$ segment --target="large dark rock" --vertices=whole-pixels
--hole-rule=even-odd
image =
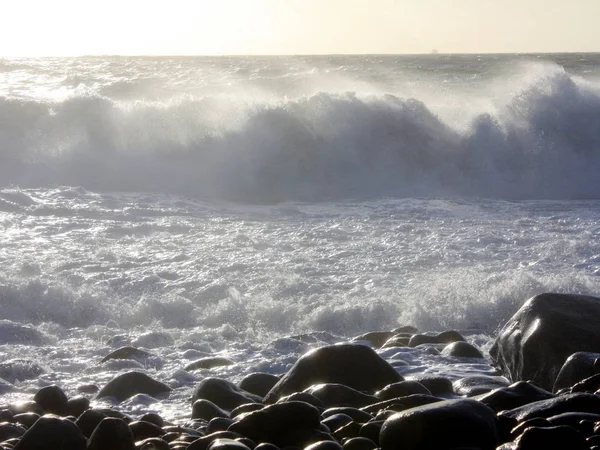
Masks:
[[[263,442],[273,443],[281,448],[291,445],[306,444],[306,441],[302,442],[305,438],[316,434],[320,427],[320,413],[318,409],[308,403],[293,401],[285,403],[280,403],[268,406],[262,409],[243,416],[229,427],[229,431],[235,432],[247,437],[258,443]],[[316,439],[309,443],[317,442],[322,439]]]
[[[324,383],[322,384],[314,385],[306,389],[304,392],[311,394],[321,401],[325,408],[331,407],[344,406],[355,407],[359,408],[379,401],[379,399],[373,396],[365,394],[342,384],[332,383]]]
[[[595,374],[594,364],[600,357],[600,353],[581,352],[577,352],[571,355],[570,355],[561,368],[554,383],[553,391],[557,392],[562,389],[571,387],[581,380],[588,378]]]
[[[104,450],[108,449],[115,450],[135,450],[135,444],[134,436],[130,428],[123,420],[116,418],[104,418],[95,428],[88,441],[87,450]]]
[[[262,398],[244,391],[228,380],[210,377],[203,380],[196,386],[192,398],[192,402],[201,399],[208,400],[223,409],[230,411],[239,406],[248,403],[262,403]]]
[[[239,386],[242,390],[260,396],[262,399],[279,380],[279,377],[271,374],[259,372],[255,372],[246,376],[240,381]]]
[[[14,448],[14,450],[43,450],[58,449],[81,450],[86,450],[86,439],[76,425],[72,422],[54,415],[46,415],[39,418],[27,431],[21,438]]]
[[[570,412],[589,413],[597,413],[600,409],[600,396],[587,393],[576,393],[561,396],[528,404],[511,410],[503,411],[502,415],[516,419],[520,422],[534,418],[547,418],[561,414]]]
[[[519,381],[508,386],[496,389],[486,394],[478,396],[476,399],[489,406],[496,411],[511,410],[531,403],[554,398],[554,394],[535,385],[524,381]]]
[[[314,384],[325,383],[339,383],[360,391],[371,394],[389,384],[400,381],[402,378],[395,369],[368,346],[352,344],[339,344],[324,347],[314,350],[302,356],[286,374],[270,391],[265,398],[265,403],[274,403],[279,397],[303,390]]]
[[[168,385],[153,379],[149,376],[141,372],[134,372],[123,373],[117,376],[107,383],[99,392],[96,397],[98,398],[109,397],[114,397],[120,402],[137,394],[144,394],[152,396],[159,396],[168,395],[172,389]]]
[[[62,389],[56,385],[52,385],[41,388],[35,395],[33,399],[36,403],[38,403],[45,413],[61,415],[64,415],[66,409],[68,398]]]
[[[480,350],[476,347],[468,342],[459,341],[446,345],[440,354],[443,356],[455,357],[468,358],[484,358],[484,356]]]
[[[600,328],[597,323],[600,316],[600,299],[596,297],[580,295],[546,293],[530,298],[504,326],[490,351],[493,361],[511,381],[524,380],[533,380],[547,390],[552,390],[559,371],[569,356],[577,352],[600,352]]]
[[[498,442],[495,412],[481,403],[470,399],[450,400],[410,409],[395,414],[385,421],[380,433],[380,446],[382,450],[448,450],[462,447],[466,448],[471,447],[483,450],[494,450]]]

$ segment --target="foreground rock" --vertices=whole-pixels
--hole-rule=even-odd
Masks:
[[[600,317],[600,299],[596,297],[580,295],[546,293],[530,298],[505,325],[490,351],[493,361],[511,381],[524,380],[533,380],[547,390],[552,390],[559,371],[569,356],[577,352],[600,352],[600,328],[596,319]]]
[[[474,448],[482,450],[492,450],[496,448],[498,441],[495,411],[477,401],[465,399],[466,400],[448,400],[406,410],[393,415],[385,421],[380,433],[380,446],[382,450],[446,450],[458,448]]]
[[[316,349],[302,356],[286,374],[269,392],[265,398],[265,403],[273,403],[283,396],[302,391],[314,384],[325,383],[339,383],[362,392],[371,394],[389,384],[397,382],[403,379],[394,368],[369,347],[355,344],[339,344]]]

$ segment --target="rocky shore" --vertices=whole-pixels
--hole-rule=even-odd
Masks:
[[[409,326],[387,331],[376,331],[359,336],[349,342],[317,348],[303,355],[283,377],[267,373],[252,373],[236,384],[224,378],[206,377],[194,387],[189,403],[180,407],[189,410],[189,420],[173,424],[153,412],[135,418],[111,408],[89,407],[92,399],[111,398],[118,402],[139,394],[159,398],[168,396],[172,388],[140,371],[123,372],[102,387],[81,387],[82,395],[69,398],[59,386],[47,386],[39,390],[30,401],[0,405],[0,449],[31,450],[78,449],[153,450],[269,450],[286,449],[333,450],[537,450],[600,450],[600,298],[579,295],[543,294],[529,299],[503,327],[489,352],[490,361],[497,369],[498,373],[454,379],[439,374],[402,376],[395,367],[403,362],[383,359],[376,350],[383,348],[418,348],[469,364],[486,358],[485,352],[456,331],[426,333]],[[134,347],[122,347],[104,358],[125,359],[138,357],[145,351]],[[217,358],[204,358],[193,363],[189,370],[228,363]]]

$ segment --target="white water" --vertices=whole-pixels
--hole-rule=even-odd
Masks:
[[[349,57],[304,59],[143,59],[3,60],[0,81],[0,268],[0,353],[7,365],[0,365],[0,376],[12,384],[0,387],[4,400],[20,397],[48,383],[59,383],[71,393],[82,383],[102,384],[120,371],[141,368],[177,389],[169,400],[151,404],[148,398],[137,398],[121,406],[133,414],[155,409],[174,419],[190,414],[186,399],[195,381],[210,374],[237,380],[253,370],[281,373],[310,346],[335,342],[363,332],[413,324],[424,330],[462,329],[479,345],[489,346],[489,337],[529,296],[546,291],[600,293],[600,184],[597,177],[600,151],[600,104],[597,56],[567,56],[544,62],[496,57],[462,59]],[[401,371],[422,372],[427,364],[452,376],[492,371],[486,364],[461,364],[416,350],[400,356],[414,364]],[[146,348],[157,356],[145,366],[129,361],[97,364],[111,349],[128,344]],[[236,366],[191,374],[181,368],[199,357],[218,353],[234,359]],[[309,345],[289,336],[316,332],[317,341]],[[42,365],[43,375],[27,360]],[[382,353],[393,359],[394,349]]]

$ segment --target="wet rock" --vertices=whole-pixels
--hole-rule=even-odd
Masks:
[[[221,417],[217,417],[210,420],[207,427],[205,432],[208,434],[220,431],[227,431],[229,426],[235,421],[229,418]]]
[[[508,387],[509,383],[504,377],[500,377],[480,375],[481,376],[471,376],[459,379],[452,383],[454,392],[459,395],[469,397],[485,394],[495,389],[506,387]]]
[[[412,380],[418,382],[429,390],[431,394],[435,396],[453,393],[453,389],[452,382],[447,378],[441,376],[425,375],[418,375],[413,377],[412,376]]]
[[[386,331],[376,331],[372,332],[366,333],[352,339],[352,341],[357,342],[365,341],[369,343],[372,347],[377,348],[381,347],[391,338],[396,335],[394,332]]]
[[[385,342],[382,346],[382,348],[403,347],[409,346],[408,345],[410,341],[410,337],[398,336],[393,336]]]
[[[96,394],[99,390],[100,389],[97,385],[93,384],[85,384],[77,387],[77,391],[82,393],[85,394]]]
[[[515,450],[536,450],[540,449],[549,450],[561,450],[565,449],[574,450],[590,450],[584,436],[576,430],[567,426],[558,426],[556,427],[546,427],[542,428],[534,427],[530,427],[524,430],[523,434],[516,439],[515,443],[516,445]]]
[[[6,422],[2,422],[0,425],[0,442],[2,442],[12,438],[20,438],[26,431],[26,429],[18,424]]]
[[[88,440],[87,445],[87,450],[104,450],[108,449],[115,450],[135,450],[135,445],[134,436],[130,428],[123,420],[116,418],[105,418],[100,421]]]
[[[252,373],[244,377],[239,384],[239,388],[245,391],[258,396],[264,398],[272,387],[279,381],[279,377],[267,373],[255,372],[257,373]]]
[[[586,393],[574,393],[532,403],[510,410],[502,411],[502,415],[514,418],[521,422],[533,418],[539,417],[546,418],[569,412],[590,413],[597,413],[600,409],[600,396]]]
[[[204,369],[211,369],[217,367],[227,366],[236,364],[232,360],[222,357],[218,357],[208,356],[195,361],[185,366],[184,370],[189,371]]]
[[[128,346],[124,346],[113,351],[107,355],[102,358],[101,363],[106,362],[110,360],[115,360],[130,359],[138,361],[145,361],[150,358],[155,356],[149,352],[134,347]]]
[[[443,356],[449,357],[472,358],[484,358],[484,356],[478,348],[473,345],[466,342],[459,341],[446,345],[440,354]]]
[[[504,326],[490,351],[490,355],[495,363],[510,380],[533,380],[545,389],[552,390],[560,370],[569,356],[577,352],[594,352],[600,350],[600,330],[595,319],[600,317],[600,298],[581,295],[546,293],[530,298]]]
[[[371,393],[387,385],[401,380],[400,376],[393,367],[377,354],[374,350],[367,346],[351,344],[338,344],[319,348],[303,355],[274,387],[270,391],[265,398],[265,403],[272,403],[282,396],[305,389],[313,384],[322,383],[337,383],[342,384],[362,392]],[[366,366],[369,370],[365,371]]]
[[[356,437],[343,441],[343,450],[373,450],[377,448],[377,444],[370,439],[363,437]]]
[[[14,450],[39,450],[58,449],[81,450],[86,450],[86,440],[82,433],[74,423],[54,415],[45,415],[37,420],[27,431],[21,438],[14,448]]]
[[[339,414],[343,414],[349,416],[355,421],[359,423],[363,423],[367,422],[373,418],[372,415],[359,409],[350,407],[335,407],[333,408],[329,408],[321,414],[323,418],[327,418],[333,415]]]
[[[413,394],[411,395],[387,400],[361,408],[362,411],[373,414],[377,414],[380,411],[386,409],[392,409],[396,411],[403,411],[407,409],[439,402],[443,401],[443,398],[425,394]]]
[[[209,445],[208,450],[250,450],[250,447],[241,442],[237,440],[231,439],[225,439],[221,438],[215,440]]]
[[[280,403],[268,406],[259,411],[252,412],[242,417],[230,426],[228,430],[238,433],[251,439],[256,442],[269,442],[281,447],[298,445],[299,441],[310,440],[318,435],[317,431],[320,429],[320,414],[318,409],[313,406],[303,402],[292,401],[285,403]]]
[[[391,330],[396,334],[404,333],[411,334],[415,334],[419,333],[419,331],[416,327],[412,326],[402,326]]]
[[[14,415],[32,412],[41,415],[43,414],[43,410],[37,402],[33,401],[21,401],[19,402],[15,402],[8,405],[8,410]]]
[[[200,399],[195,401],[192,407],[192,419],[203,419],[209,421],[215,417],[219,417],[224,418],[229,417],[229,413],[226,411],[218,407],[217,405],[210,401],[205,399]]]
[[[320,409],[326,408],[322,401],[313,395],[307,392],[297,392],[280,398],[276,403],[283,403],[291,401],[299,401],[307,403]]]
[[[30,412],[28,413],[23,413],[14,415],[14,419],[17,423],[21,424],[27,428],[29,428],[42,416],[36,413]]]
[[[596,374],[577,383],[571,388],[571,392],[575,393],[576,392],[588,392],[592,393],[597,392],[600,388],[600,374]]]
[[[459,400],[450,400],[410,409],[393,415],[384,423],[380,433],[380,446],[382,450],[395,450],[399,448],[406,450],[440,450],[464,447],[471,447],[483,450],[494,450],[498,442],[496,423],[496,416],[493,410],[477,401],[468,399]]]
[[[106,415],[94,409],[89,409],[84,412],[76,419],[75,423],[85,436],[89,438],[95,429],[98,425],[106,416]]]
[[[79,417],[84,411],[88,409],[90,405],[90,401],[88,398],[81,396],[76,396],[68,400],[65,407],[65,415]]]
[[[55,385],[42,387],[35,395],[33,399],[36,403],[38,403],[45,413],[64,415],[68,399],[66,395],[62,389]]]
[[[431,395],[431,392],[422,384],[416,381],[409,380],[407,381],[402,381],[388,385],[383,389],[375,393],[375,397],[382,401],[400,397],[408,396],[414,394],[426,394]]]
[[[160,438],[149,438],[136,443],[136,450],[169,450],[169,443],[164,440]]]
[[[478,396],[476,399],[489,406],[496,411],[510,410],[516,408],[532,403],[556,397],[551,393],[531,383],[519,381],[507,387],[496,389],[486,394]]]
[[[322,402],[325,408],[337,406],[347,406],[359,408],[379,401],[376,397],[362,393],[356,390],[344,385],[336,383],[325,383],[323,384],[314,385],[303,391],[314,396]]]
[[[337,442],[330,440],[327,440],[323,441],[319,441],[312,444],[304,448],[306,449],[303,450],[342,450],[342,446]]]
[[[223,379],[210,377],[203,380],[196,386],[192,398],[192,402],[201,399],[209,400],[221,408],[230,411],[241,405],[248,403],[262,403],[262,398],[244,391],[236,386],[235,384]]]
[[[114,397],[120,402],[137,394],[145,394],[155,397],[168,395],[172,391],[170,387],[163,383],[153,379],[144,373],[135,371],[122,374],[115,377],[103,387],[95,398]]]
[[[153,423],[139,420],[140,421],[134,421],[128,424],[129,427],[134,437],[134,441],[140,441],[148,438],[161,436],[165,434],[161,427]]]
[[[409,342],[409,347],[416,347],[422,344],[450,344],[454,342],[463,341],[467,341],[459,332],[452,330],[448,330],[450,331],[445,331],[436,335],[416,334],[412,336]]]
[[[264,405],[260,403],[247,403],[242,405],[241,405],[233,410],[231,412],[230,417],[233,418],[245,413],[251,412],[262,409]]]
[[[600,357],[600,353],[580,352],[576,352],[568,357],[559,372],[553,386],[553,392],[557,392],[565,388],[570,388],[580,381],[590,377],[597,373],[594,368],[595,361]]]
[[[142,421],[149,422],[161,427],[165,426],[165,422],[163,418],[157,414],[155,413],[146,413],[138,420]]]
[[[320,424],[327,426],[330,430],[334,431],[354,421],[349,415],[343,414],[339,414],[334,414],[327,417],[322,420]]]
[[[210,445],[211,444],[218,439],[235,439],[243,436],[238,433],[227,431],[221,431],[213,433],[191,440],[191,442],[187,448],[187,450],[207,450]],[[173,441],[170,445],[172,450],[173,446]]]

